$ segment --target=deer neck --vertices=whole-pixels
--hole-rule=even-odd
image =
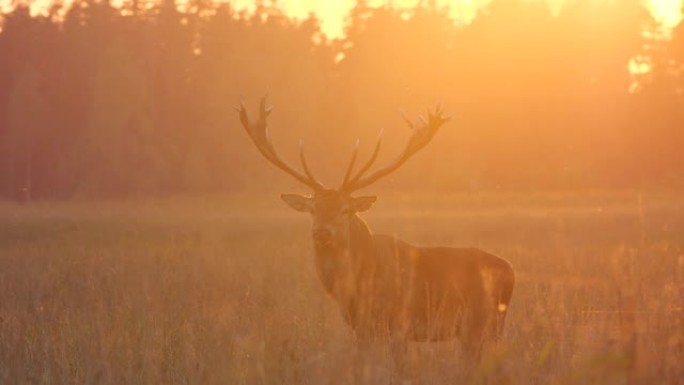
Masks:
[[[339,301],[346,302],[351,300],[356,295],[359,288],[359,282],[363,280],[373,262],[375,249],[372,233],[366,222],[355,214],[349,222],[349,240],[347,244],[324,250],[316,250],[316,267],[320,278],[326,290]]]

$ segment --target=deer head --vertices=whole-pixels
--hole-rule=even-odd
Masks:
[[[271,141],[266,121],[272,110],[265,97],[261,100],[258,119],[250,121],[243,102],[236,109],[239,113],[240,121],[261,154],[273,164],[313,190],[313,195],[281,194],[283,201],[297,211],[310,213],[313,218],[313,227],[312,234],[316,251],[322,251],[338,248],[349,244],[350,221],[358,213],[368,210],[376,200],[376,196],[352,196],[353,192],[372,184],[396,170],[417,152],[428,144],[438,130],[449,119],[442,115],[440,106],[433,111],[428,111],[427,119],[420,117],[416,123],[404,117],[412,132],[406,146],[400,155],[390,164],[371,173],[368,173],[378,156],[382,141],[382,132],[379,138],[370,159],[354,173],[354,167],[358,152],[358,140],[342,183],[337,189],[327,188],[312,175],[305,159],[303,146],[300,141],[300,157],[303,173],[298,171],[285,162],[277,153]]]

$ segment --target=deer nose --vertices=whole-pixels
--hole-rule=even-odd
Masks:
[[[329,229],[322,227],[320,228],[315,228],[312,233],[313,238],[315,243],[323,244],[328,243],[332,240],[332,233]]]

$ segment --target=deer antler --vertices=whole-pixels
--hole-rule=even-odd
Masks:
[[[240,121],[244,128],[261,154],[274,165],[294,177],[294,178],[315,190],[321,190],[326,188],[321,183],[317,181],[308,168],[304,155],[303,145],[300,140],[300,158],[305,174],[299,172],[282,160],[275,150],[270,138],[270,134],[267,127],[266,119],[272,111],[272,106],[267,106],[266,95],[261,99],[258,119],[254,123],[250,122],[244,103],[241,101],[239,107],[235,107],[239,114]]]
[[[442,107],[438,105],[433,112],[428,109],[428,120],[420,115],[417,122],[414,123],[404,116],[404,119],[413,131],[403,152],[397,157],[395,161],[367,176],[363,176],[370,168],[377,158],[381,143],[382,131],[373,153],[369,161],[357,172],[353,178],[349,179],[356,155],[356,150],[353,156],[348,169],[347,174],[339,190],[344,191],[348,193],[370,185],[399,168],[404,163],[416,153],[428,144],[438,130],[449,118],[442,115]]]

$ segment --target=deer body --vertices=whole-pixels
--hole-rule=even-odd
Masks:
[[[457,338],[461,341],[467,357],[477,360],[482,346],[488,341],[496,342],[501,335],[515,280],[514,271],[507,261],[487,252],[473,248],[433,247],[417,247],[392,236],[374,233],[358,214],[369,209],[376,200],[374,196],[352,197],[351,192],[368,186],[394,171],[430,141],[438,129],[447,121],[438,109],[417,123],[408,122],[413,132],[403,153],[391,164],[367,175],[378,154],[381,143],[379,139],[371,158],[356,173],[352,173],[358,150],[358,141],[342,185],[337,189],[328,189],[314,178],[308,167],[302,150],[300,155],[304,173],[297,171],[280,158],[272,145],[266,126],[266,118],[271,111],[262,99],[258,121],[250,122],[244,105],[237,107],[242,124],[259,151],[274,165],[308,186],[314,191],[314,195],[282,194],[281,198],[293,209],[311,214],[313,221],[312,237],[314,245],[316,270],[325,289],[337,303],[345,320],[351,327],[359,341],[386,339],[403,343],[410,341],[442,341]]]
[[[465,348],[477,354],[485,333],[490,332],[489,337],[496,339],[500,337],[515,278],[512,268],[508,262],[487,252],[475,248],[420,247],[409,244],[393,236],[382,234],[373,234],[364,220],[355,214],[350,222],[350,243],[334,247],[319,247],[314,239],[316,269],[326,291],[335,299],[345,320],[359,339],[387,338],[421,342],[445,341],[455,338],[460,339]]]

